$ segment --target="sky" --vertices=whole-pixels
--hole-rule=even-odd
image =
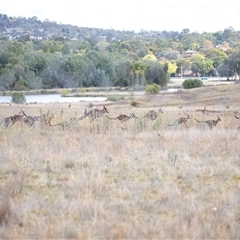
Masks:
[[[240,0],[70,0],[64,1],[60,0],[56,1],[52,0],[1,0],[0,7],[0,13],[13,17],[24,17],[28,18],[34,16],[43,21],[47,19],[59,23],[75,25],[81,27],[99,28],[121,30],[131,30],[138,31],[142,30],[169,31],[176,31],[180,32],[187,27],[192,32],[213,32],[222,31],[226,28],[233,27],[236,32],[240,30]]]

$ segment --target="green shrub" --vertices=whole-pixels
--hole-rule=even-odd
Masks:
[[[131,106],[133,107],[137,107],[138,105],[138,103],[134,100],[131,101]]]
[[[80,91],[82,93],[86,93],[87,91],[87,89],[85,88],[81,88]]]
[[[61,96],[65,96],[69,94],[70,93],[69,89],[64,88],[60,90]]]
[[[145,93],[149,95],[153,95],[158,94],[160,90],[160,86],[154,83],[155,84],[150,84],[146,86],[145,91]]]
[[[194,78],[190,79],[186,79],[182,84],[183,88],[186,89],[196,88],[204,86],[203,85],[203,83],[200,79]]]
[[[115,95],[111,95],[107,97],[107,101],[117,101],[122,100],[126,97],[123,96]]]
[[[24,93],[18,92],[14,92],[14,94],[13,92],[11,96],[12,98],[11,102],[14,103],[18,104],[22,104],[26,103],[26,99]]]

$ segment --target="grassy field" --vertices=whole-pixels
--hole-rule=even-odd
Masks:
[[[63,131],[57,127],[42,128],[39,123],[30,129],[25,123],[17,123],[8,129],[0,129],[0,239],[154,239],[237,239],[240,235],[240,138],[239,130],[240,122],[234,115],[239,116],[240,84],[231,85],[217,86],[163,94],[156,96],[134,96],[130,99],[104,103],[109,111],[108,116],[115,117],[122,113],[129,114],[133,112],[138,118],[121,125],[118,120],[110,120],[105,117],[91,122],[88,118],[74,123],[70,128]],[[43,104],[13,105],[1,104],[1,119],[18,113],[21,108],[30,116],[49,112],[54,115],[53,124],[82,116],[88,103],[81,102],[72,104],[70,108],[65,104]],[[150,110],[159,108],[163,109],[163,114],[159,114],[157,119],[153,121],[141,118]],[[197,123],[194,118],[201,120],[217,119],[218,115],[222,119],[211,131],[207,125]],[[167,126],[178,118],[188,114],[190,118],[185,126]],[[101,108],[103,103],[92,103],[96,107]],[[200,111],[206,106],[206,114]],[[136,102],[136,107],[131,106],[132,101]]]

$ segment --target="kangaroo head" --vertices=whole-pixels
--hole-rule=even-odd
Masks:
[[[130,116],[132,118],[138,118],[133,114],[135,113],[131,113]]]
[[[104,106],[103,105],[103,110],[107,113],[109,113],[108,109]]]

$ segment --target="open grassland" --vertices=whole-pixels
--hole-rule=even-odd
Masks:
[[[233,114],[240,116],[238,102],[239,84],[234,84],[232,88],[227,86],[185,91],[175,94],[165,94],[153,97],[149,96],[135,97],[138,107],[134,108],[130,104],[132,100],[125,100],[114,103],[106,103],[110,116],[115,117],[123,113],[128,115],[132,112],[138,117],[123,124],[116,120],[110,120],[105,117],[90,122],[88,118],[74,122],[68,129],[62,130],[57,127],[42,128],[39,123],[30,128],[25,123],[17,123],[8,129],[0,129],[0,239],[11,239],[107,239],[154,239],[187,239],[226,238],[237,239],[240,235],[240,132],[240,122]],[[49,111],[54,114],[53,124],[83,115],[88,103],[74,103],[70,108],[65,104],[4,105],[0,105],[1,119],[18,113],[21,108],[31,116]],[[217,115],[222,119],[211,131],[207,125],[197,123],[194,118],[201,120],[217,119]],[[161,107],[163,111],[154,121],[141,118],[149,111]],[[191,117],[185,125],[167,126],[178,118],[187,114]],[[199,110],[206,106],[208,111],[204,114]]]

